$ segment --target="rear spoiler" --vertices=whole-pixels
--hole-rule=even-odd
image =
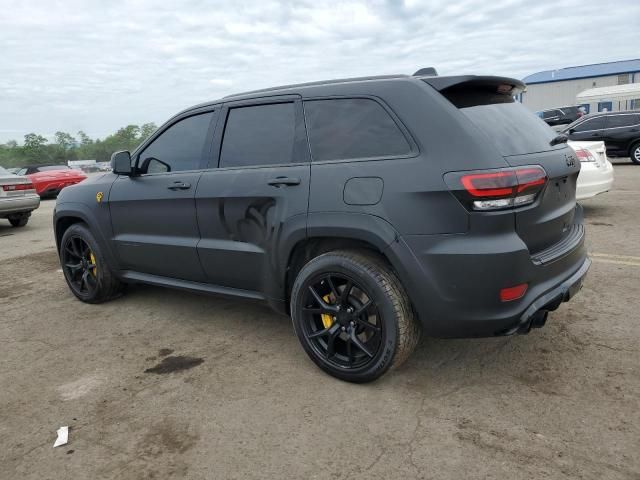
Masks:
[[[521,81],[513,78],[494,76],[482,76],[466,75],[464,76],[434,77],[421,77],[422,80],[440,92],[453,88],[471,88],[492,89],[495,87],[496,90],[502,86],[511,86],[511,91],[505,89],[504,94],[508,93],[515,95],[525,89],[526,85]]]

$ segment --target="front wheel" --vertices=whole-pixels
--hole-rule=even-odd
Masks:
[[[83,302],[90,303],[102,303],[118,296],[122,290],[122,284],[115,276],[108,265],[100,247],[90,230],[84,224],[78,223],[70,226],[65,232],[61,240],[59,256],[66,282],[74,295]]]
[[[631,147],[630,154],[630,159],[636,164],[640,165],[640,142],[637,143]]]
[[[420,338],[420,327],[407,295],[396,276],[383,259],[371,254],[347,251],[335,251],[318,256],[305,265],[296,278],[291,295],[291,313],[296,334],[309,357],[324,371],[343,380],[359,383],[375,380],[386,372],[389,368],[399,366],[413,351]]]

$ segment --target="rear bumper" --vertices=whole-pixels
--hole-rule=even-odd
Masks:
[[[544,312],[554,310],[561,303],[570,299],[579,289],[591,262],[587,257],[583,233],[564,249],[542,262],[532,256],[516,232],[509,234],[406,236],[389,246],[386,252],[409,294],[427,335],[446,338],[483,337],[525,333],[532,326],[542,326]],[[499,293],[502,288],[523,284],[528,283],[527,293],[521,298],[510,302],[500,302]]]
[[[590,198],[602,193],[609,191],[612,187],[614,179],[614,170],[612,164],[607,160],[604,166],[598,167],[594,164],[583,163],[577,182],[576,197],[577,200],[582,200]]]
[[[40,196],[33,194],[28,194],[30,195],[11,197],[5,197],[0,199],[0,218],[4,218],[10,215],[30,212],[38,208],[40,204]]]

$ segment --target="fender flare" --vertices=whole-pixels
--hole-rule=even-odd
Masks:
[[[117,257],[114,253],[108,240],[110,232],[105,232],[88,206],[82,203],[74,202],[63,202],[56,205],[53,217],[53,225],[56,244],[56,248],[59,252],[60,247],[58,239],[58,234],[57,230],[59,221],[65,218],[71,217],[78,218],[87,225],[91,232],[95,237],[106,257],[106,261],[115,267],[111,269],[115,271],[119,270],[118,266]]]

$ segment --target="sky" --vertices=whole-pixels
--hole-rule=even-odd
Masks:
[[[56,130],[74,133],[81,129],[94,138],[106,136],[124,125],[154,122],[160,125],[173,114],[189,106],[237,92],[290,83],[369,75],[410,73],[431,65],[441,74],[493,74],[521,78],[536,71],[640,57],[640,33],[635,20],[640,19],[640,1],[560,0],[448,1],[384,0],[329,2],[318,0],[281,1],[261,0],[208,1],[109,0],[23,1],[2,0],[0,12],[0,144],[14,138],[20,143],[25,133],[34,132],[50,138]]]

